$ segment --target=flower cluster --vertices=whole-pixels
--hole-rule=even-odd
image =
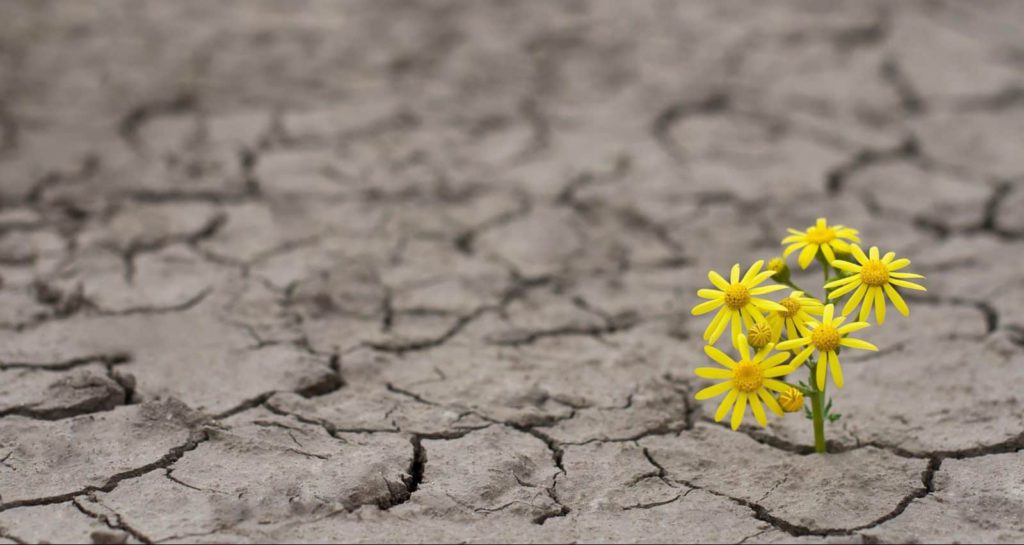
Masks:
[[[817,451],[824,451],[823,421],[837,419],[839,415],[829,414],[832,402],[824,403],[828,376],[838,389],[845,385],[839,356],[842,349],[878,350],[875,345],[851,335],[868,327],[873,309],[876,324],[884,324],[887,300],[905,317],[910,313],[899,289],[926,290],[922,285],[910,281],[924,276],[903,271],[911,262],[890,252],[881,257],[877,246],[863,252],[856,229],[830,224],[823,217],[804,231],[789,229],[790,235],[781,241],[786,247],[782,257],[770,260],[766,268],[763,260],[756,261],[744,272],[739,264],[733,266],[727,279],[713,270],[707,274],[712,287],[698,290],[697,295],[705,300],[691,309],[694,315],[714,314],[704,333],[706,355],[722,367],[701,367],[695,371],[699,377],[721,381],[696,393],[699,401],[725,394],[714,416],[718,422],[731,412],[731,428],[738,429],[748,406],[760,426],[767,426],[765,407],[778,416],[803,410],[814,422]],[[823,299],[819,299],[793,284],[785,258],[799,250],[798,263],[803,270],[817,259],[824,272]],[[739,359],[734,359],[715,346],[726,331]],[[782,380],[805,366],[809,369],[808,381],[794,384]],[[789,288],[793,290],[778,302],[762,296]],[[805,409],[805,398],[811,401],[811,409]]]

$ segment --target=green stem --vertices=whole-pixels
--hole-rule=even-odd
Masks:
[[[824,430],[824,416],[825,394],[824,390],[818,390],[816,384],[814,368],[812,368],[810,383],[813,390],[811,395],[813,424],[815,443],[815,451],[818,453],[826,453],[826,446]]]
[[[810,367],[810,372],[809,383],[812,388],[812,414],[815,442],[815,451],[819,453],[826,453],[826,447],[824,427],[825,414],[825,388],[818,389],[816,377],[817,375],[817,365],[822,365],[826,363],[822,361],[818,361],[815,365]],[[824,279],[824,285],[828,285],[830,278],[829,272],[830,266],[823,254],[819,252],[816,256],[822,267]],[[830,290],[823,288],[824,292],[824,296],[823,300],[827,303]]]
[[[823,254],[819,251],[816,257],[822,267],[824,279],[824,284],[828,284],[830,277],[829,272],[830,266]],[[825,299],[827,300],[829,290],[825,289]]]

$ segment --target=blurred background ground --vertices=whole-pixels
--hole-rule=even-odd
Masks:
[[[1024,540],[1024,277],[1020,272],[1024,250],[1024,2],[901,2],[78,2],[8,1],[0,10],[0,542],[426,541],[1009,542]],[[913,314],[861,335],[883,348],[877,355],[844,355],[847,387],[834,396],[841,421],[829,427],[831,456],[808,455],[809,425],[799,414],[735,433],[710,421],[711,404],[694,402],[705,321],[688,316],[707,271],[778,255],[786,227],[804,227],[820,216],[860,229],[865,242],[907,256],[928,279],[929,293],[909,299]]]

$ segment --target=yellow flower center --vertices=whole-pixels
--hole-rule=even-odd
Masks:
[[[782,299],[779,303],[787,309],[784,311],[776,311],[784,318],[793,318],[801,308],[801,305],[799,301],[790,297]]]
[[[759,366],[749,361],[742,361],[736,367],[733,372],[733,383],[734,387],[742,392],[748,393],[755,392],[761,388],[763,383],[763,374]]]
[[[796,388],[790,387],[789,389],[779,395],[778,401],[783,410],[787,412],[795,412],[800,410],[804,404],[804,396],[802,392]]]
[[[813,244],[821,245],[830,242],[836,238],[835,230],[829,227],[821,227],[815,226],[808,229],[806,236],[807,241]]]
[[[812,333],[811,337],[812,343],[819,351],[826,352],[833,351],[839,347],[840,340],[840,336],[835,327],[827,324],[820,324]]]
[[[767,265],[767,269],[777,273],[787,266],[785,260],[779,257],[775,257],[770,260]]]
[[[750,294],[748,288],[744,285],[740,283],[733,283],[725,292],[725,303],[731,310],[738,310],[746,306],[750,301]]]
[[[750,329],[748,333],[748,341],[751,346],[758,349],[762,348],[771,341],[771,327],[765,322],[756,322]]]
[[[862,268],[860,272],[862,282],[869,286],[881,286],[887,284],[889,280],[889,272],[886,266],[878,260],[869,260]]]

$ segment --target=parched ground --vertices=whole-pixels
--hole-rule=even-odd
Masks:
[[[1024,541],[1024,2],[869,2],[225,2],[2,2],[0,17],[0,542],[447,541],[981,542]],[[809,423],[799,415],[736,433],[710,420],[711,404],[694,402],[705,321],[688,315],[707,271],[778,255],[785,228],[806,226],[820,215],[861,229],[865,241],[910,257],[931,290],[909,300],[914,313],[862,334],[884,349],[867,357],[844,353],[847,387],[834,397],[842,419],[829,427],[831,456],[809,454]]]

